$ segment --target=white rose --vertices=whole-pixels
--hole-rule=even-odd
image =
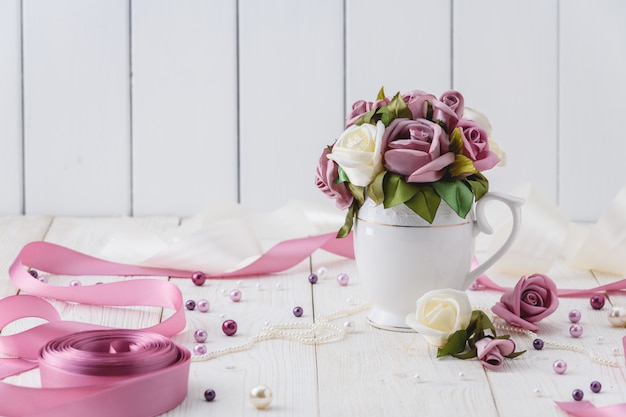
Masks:
[[[377,174],[383,170],[381,148],[383,135],[385,128],[384,124],[379,120],[375,126],[370,124],[354,125],[345,130],[332,147],[332,151],[327,157],[337,163],[344,171],[353,185],[366,187],[371,183]]]
[[[497,166],[506,166],[506,154],[502,148],[500,147],[499,143],[492,139],[492,127],[486,115],[478,111],[468,107],[464,107],[464,112],[462,118],[468,120],[474,121],[483,129],[487,132],[488,138],[489,149],[497,155],[500,161],[498,162]]]
[[[459,330],[467,328],[471,319],[472,309],[467,294],[463,291],[448,289],[438,289],[425,293],[416,303],[416,313],[408,315],[406,319],[407,325],[414,329],[424,337],[428,343],[434,346],[441,347],[445,345],[452,334]]]

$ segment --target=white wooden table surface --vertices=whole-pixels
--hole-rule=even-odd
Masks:
[[[485,371],[477,360],[436,359],[436,351],[417,334],[382,331],[367,325],[364,311],[332,321],[340,326],[348,319],[355,323],[343,340],[316,346],[285,340],[273,340],[261,342],[242,352],[225,355],[208,361],[191,363],[188,398],[166,416],[415,416],[566,416],[553,401],[572,401],[571,391],[578,387],[597,406],[626,402],[626,386],[621,338],[626,334],[626,329],[611,327],[606,316],[611,305],[626,305],[626,297],[611,295],[609,303],[600,311],[591,309],[588,298],[561,299],[558,311],[540,323],[540,338],[587,349],[601,357],[617,361],[620,367],[611,367],[592,361],[588,355],[570,350],[532,349],[532,339],[521,335],[513,335],[520,349],[528,350],[522,357],[507,361],[500,371]],[[353,262],[318,250],[311,258],[288,271],[276,275],[235,280],[213,280],[201,287],[194,286],[190,280],[172,279],[187,299],[208,299],[211,304],[211,312],[187,311],[187,329],[174,339],[193,350],[193,331],[202,326],[208,330],[207,348],[211,351],[241,344],[258,333],[266,323],[308,323],[339,310],[356,310],[366,300]],[[0,297],[18,293],[8,277],[8,267],[24,244],[34,240],[47,240],[97,256],[110,232],[121,218],[53,218],[44,216],[0,217]],[[113,327],[145,327],[161,320],[161,311],[154,309],[113,309],[55,302],[63,318],[92,322]],[[588,288],[617,279],[558,264],[549,273],[560,288]],[[274,397],[271,407],[264,411],[256,410],[248,400],[249,389],[259,384],[270,386]],[[490,291],[468,291],[474,308],[491,307],[501,295]],[[582,312],[583,336],[575,340],[569,334],[568,312],[574,307]],[[180,218],[134,218],[133,220],[154,230],[178,224]],[[38,370],[7,378],[7,382],[29,386],[38,386]],[[221,324],[227,317],[237,321],[239,329],[235,337],[226,337],[221,330]],[[519,277],[489,274],[492,279],[504,286],[513,286]],[[559,376],[551,369],[555,359],[564,359],[568,365],[567,373]],[[308,274],[322,267],[328,269],[315,286],[308,282]],[[334,278],[342,271],[350,275],[350,281],[347,287],[340,287]],[[239,303],[231,302],[227,293],[237,287],[244,295]],[[603,386],[601,393],[593,394],[588,387],[592,380],[599,380]],[[202,394],[209,387],[217,393],[215,401],[206,403]],[[49,277],[52,285],[68,285],[70,277]],[[293,317],[292,308],[300,305],[305,311],[301,318]],[[103,278],[81,278],[84,286]],[[11,332],[27,324],[17,322]]]

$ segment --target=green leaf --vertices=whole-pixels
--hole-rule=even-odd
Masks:
[[[418,191],[416,186],[406,183],[400,174],[389,173],[383,178],[384,199],[383,203],[385,208],[393,207],[400,204],[404,203],[413,197]]]
[[[350,232],[353,226],[354,219],[355,215],[358,210],[358,204],[355,200],[347,211],[345,221],[343,226],[339,230],[336,237],[339,238],[343,238],[347,236]]]
[[[449,355],[453,355],[458,354],[464,351],[466,347],[467,334],[466,330],[462,329],[452,334],[449,338],[447,343],[443,347],[439,348],[437,353],[437,357],[441,357]]]
[[[398,118],[407,118],[412,119],[413,117],[412,113],[405,102],[401,96],[399,91],[392,99],[388,105],[389,113],[393,116],[391,120]]]
[[[479,173],[470,176],[465,179],[465,181],[473,191],[474,195],[476,201],[480,200],[489,190],[489,183],[486,177]]]
[[[449,149],[456,154],[462,154],[464,149],[463,136],[461,132],[460,128],[456,127],[450,135],[450,144]]]
[[[460,359],[470,359],[476,357],[477,357],[477,350],[474,346],[472,348],[463,353],[457,354],[452,354],[453,357]]]
[[[382,171],[376,176],[372,182],[367,188],[367,196],[371,198],[377,205],[382,204],[384,199],[384,191],[383,186],[384,178],[388,171]]]
[[[467,177],[467,176],[478,172],[475,167],[472,160],[464,155],[460,154],[455,154],[455,161],[449,166],[448,171],[450,175],[454,178],[463,177]]]
[[[389,125],[393,119],[393,115],[392,115],[388,106],[383,106],[381,107],[380,107],[377,113],[377,117],[378,117],[380,121],[382,121],[385,126]]]
[[[347,183],[348,188],[360,206],[364,204],[365,200],[365,188],[361,186],[357,186],[352,184],[353,183]]]
[[[344,183],[349,183],[350,181],[346,173],[341,166],[338,166],[338,177],[333,181],[337,184]]]
[[[436,192],[461,218],[465,218],[470,210],[474,200],[474,196],[472,191],[463,181],[457,180],[451,181],[441,181],[430,183]]]
[[[517,357],[525,353],[527,351],[526,350],[522,351],[514,352],[508,355],[505,355],[506,358],[508,358],[512,359]]]
[[[381,87],[377,95],[376,100],[384,100],[385,98],[384,86],[381,86]]]
[[[426,119],[430,121],[432,121],[432,119],[434,111],[432,104],[430,101],[426,101],[427,106]]]
[[[445,133],[448,133],[449,131],[448,125],[443,121],[439,119],[436,119],[432,121],[437,124],[443,129]]]
[[[435,216],[441,201],[439,196],[430,185],[420,185],[422,186],[417,186],[418,190],[414,196],[405,203],[409,208],[429,223],[433,222]]]

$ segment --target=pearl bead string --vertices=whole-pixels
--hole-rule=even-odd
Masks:
[[[561,350],[568,350],[587,355],[594,362],[607,366],[614,367],[619,367],[620,365],[617,361],[603,358],[599,356],[594,352],[587,348],[568,344],[559,343],[548,340],[542,338],[545,347]],[[494,321],[494,326],[499,330],[509,333],[514,333],[524,335],[533,340],[539,337],[537,334],[529,330],[504,324],[498,319]]]
[[[369,302],[351,309],[346,309],[338,310],[326,315],[318,317],[314,323],[285,323],[269,325],[264,326],[259,334],[250,338],[245,342],[239,345],[217,350],[203,354],[192,356],[191,361],[196,362],[205,361],[226,355],[243,351],[248,350],[258,342],[275,339],[284,339],[294,341],[306,345],[319,345],[336,341],[343,339],[346,334],[347,323],[342,327],[330,322],[335,319],[351,316],[367,309],[372,305]]]

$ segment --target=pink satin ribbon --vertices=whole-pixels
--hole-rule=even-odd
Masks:
[[[10,268],[9,275],[17,287],[29,295],[11,296],[0,300],[0,331],[13,321],[27,317],[39,317],[48,322],[16,334],[0,336],[0,352],[15,358],[0,359],[0,379],[40,366],[43,388],[27,388],[0,382],[0,415],[8,417],[99,416],[143,417],[160,414],[180,404],[186,396],[190,354],[187,350],[174,344],[165,337],[177,334],[185,328],[185,317],[181,292],[176,286],[166,280],[136,279],[89,286],[53,286],[33,278],[28,271],[28,267],[58,275],[159,276],[189,278],[194,271],[137,266],[107,261],[47,242],[31,242],[23,248]],[[352,238],[336,239],[333,233],[280,242],[251,264],[238,270],[207,275],[211,278],[229,278],[266,275],[286,270],[298,264],[319,248],[349,258],[354,258]],[[147,306],[171,309],[175,312],[162,322],[143,330],[119,330],[93,324],[62,320],[56,309],[42,297],[86,304],[108,306]]]

